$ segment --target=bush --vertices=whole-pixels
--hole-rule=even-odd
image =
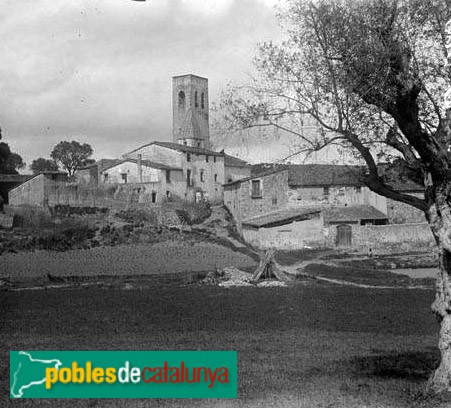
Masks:
[[[182,222],[188,225],[200,224],[211,215],[211,205],[208,203],[194,203],[186,201],[179,201],[171,204],[171,208],[172,207]]]
[[[156,213],[152,211],[138,210],[123,210],[115,214],[115,216],[128,223],[137,225],[148,222],[147,223],[157,224],[157,217]]]

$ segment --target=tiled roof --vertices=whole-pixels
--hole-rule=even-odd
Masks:
[[[281,210],[252,218],[247,220],[243,221],[243,225],[247,225],[259,228],[262,227],[272,227],[280,225],[285,225],[295,221],[297,221],[309,219],[309,215],[316,214],[321,212],[321,208],[313,208],[305,207],[303,208],[294,208]]]
[[[305,165],[292,165],[288,166],[289,173],[288,184],[291,186],[311,186],[362,186],[363,184],[362,179],[364,167],[358,166],[334,165],[310,164]]]
[[[285,170],[289,170],[289,175],[288,184],[293,187],[354,186],[364,186],[363,178],[366,168],[363,166],[339,165],[316,164],[296,165],[266,164],[253,165],[251,171],[253,177],[262,176],[276,172]],[[379,171],[379,175],[383,178],[385,182],[397,191],[404,192],[419,192],[424,191],[424,186],[419,182],[414,180],[406,173],[397,169],[383,164],[378,165]]]
[[[124,156],[130,155],[130,154],[138,151],[143,148],[148,146],[155,145],[187,153],[198,154],[208,155],[213,156],[222,156],[225,154],[222,152],[216,152],[211,150],[198,147],[194,147],[182,145],[177,143],[167,142],[154,141],[149,143],[148,143],[137,148],[125,154]]]
[[[236,167],[241,167],[245,168],[246,167],[250,167],[250,165],[245,161],[236,157],[228,155],[229,154],[224,154],[224,162],[225,166]]]
[[[224,184],[224,187],[236,185],[246,181],[267,176],[284,171],[285,171],[289,170],[287,168],[283,168],[277,167],[278,168],[269,169],[265,171],[258,174],[254,174],[249,177],[244,178],[232,181],[228,183]]]
[[[182,171],[182,169],[177,167],[169,166],[164,164],[158,163],[148,160],[142,160],[141,163],[143,166],[164,170]],[[109,169],[117,166],[123,163],[127,162],[131,162],[137,164],[138,161],[135,159],[125,159],[116,162],[108,167],[106,167],[101,171],[105,171]]]
[[[387,215],[383,213],[375,208],[369,205],[353,205],[355,206],[332,207],[327,208],[323,211],[325,223],[336,222],[348,222],[364,220],[380,220],[387,219]]]
[[[201,129],[196,116],[193,109],[189,108],[186,113],[181,126],[178,130],[176,134],[177,134],[177,139],[198,139],[203,136]]]
[[[33,177],[34,177],[34,175],[30,175],[12,174],[0,174],[0,182],[11,183],[22,183]]]
[[[102,171],[107,168],[111,167],[113,165],[122,161],[122,159],[101,159],[90,165],[85,166],[79,169],[80,170],[88,169],[94,167],[98,167],[100,171]]]

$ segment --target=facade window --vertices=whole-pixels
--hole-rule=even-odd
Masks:
[[[205,107],[205,96],[203,92],[201,95],[201,109],[204,109]]]
[[[206,163],[210,162],[209,161],[209,157],[210,156],[206,155]]]
[[[152,191],[151,196],[152,203],[156,203],[157,199],[157,193],[156,191]]]
[[[126,184],[127,184],[127,173],[121,173],[121,177],[123,182]]]
[[[170,170],[166,170],[166,182],[169,183],[171,182],[170,174]]]
[[[201,142],[197,142],[197,147],[201,147]]]
[[[206,172],[202,171],[200,173],[200,180],[201,182],[205,182],[205,173]]]
[[[218,180],[218,175],[216,174],[214,174],[214,181],[217,182]]]
[[[197,108],[199,106],[198,101],[198,93],[196,90],[194,95],[195,103],[195,107]]]
[[[172,196],[171,195],[170,191],[166,191],[166,196],[168,199]]]
[[[329,197],[330,192],[330,188],[328,187],[324,187],[323,190],[323,194],[325,197]]]
[[[189,169],[187,169],[187,186],[190,187],[193,185],[192,174],[191,170]]]
[[[107,183],[108,181],[108,173],[104,173],[104,183]]]
[[[216,157],[215,155],[213,160],[216,164]]]
[[[251,197],[254,198],[260,198],[262,197],[261,180],[252,180],[251,183]]]
[[[186,104],[186,100],[185,93],[182,91],[180,91],[178,95],[178,105],[180,110],[185,110]]]
[[[360,194],[362,189],[361,189],[360,185],[359,187],[355,187],[356,194],[357,193],[359,193]]]
[[[187,153],[187,162],[191,162],[191,154],[189,153]]]
[[[186,147],[187,145],[187,141],[185,140],[184,139],[183,143]]]

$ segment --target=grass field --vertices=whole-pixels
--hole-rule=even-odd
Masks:
[[[27,291],[1,291],[0,337],[3,343],[1,360],[8,363],[8,350],[32,349],[105,350],[237,350],[239,362],[239,399],[232,400],[8,400],[8,364],[2,364],[0,376],[3,390],[0,406],[27,407],[150,407],[329,407],[351,408],[364,407],[450,407],[451,399],[421,399],[419,392],[437,360],[436,344],[438,327],[430,312],[429,306],[433,299],[433,290],[373,290],[333,285],[312,281],[298,281],[284,288],[235,287],[231,288],[185,284],[176,273],[172,275],[113,279],[108,286]]]

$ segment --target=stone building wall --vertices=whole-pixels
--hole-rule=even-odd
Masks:
[[[197,192],[203,192],[210,202],[214,203],[218,203],[222,201],[223,194],[224,174],[224,157],[216,155],[196,154],[191,153],[189,154],[165,147],[154,144],[150,144],[123,156],[127,158],[137,159],[140,153],[143,160],[148,160],[174,167],[182,168],[184,178],[187,182],[188,176],[188,169],[191,173],[192,186],[186,182],[186,187],[181,197],[190,201],[195,201]],[[200,174],[203,173],[203,178]]]
[[[281,226],[269,228],[252,228],[248,226],[243,226],[242,234],[245,241],[256,248],[264,250],[272,248],[276,248],[279,250],[295,250],[307,248],[321,247],[325,245],[325,238],[323,232],[323,222],[322,218],[319,214],[315,217],[308,220],[293,222],[289,224]]]
[[[251,167],[233,166],[226,166],[225,169],[225,183],[227,183],[245,178],[247,178],[251,176]]]
[[[388,218],[390,223],[396,224],[411,223],[421,223],[425,222],[425,217],[424,212],[418,209],[407,204],[402,203],[398,201],[387,199],[387,212]],[[413,193],[409,194],[419,198],[424,199],[424,193]]]
[[[238,229],[241,230],[241,225],[243,220],[279,210],[287,206],[288,176],[288,171],[283,171],[265,175],[229,185],[224,187],[224,203],[236,220]],[[251,193],[252,184],[252,180],[260,180],[262,193],[261,197],[253,198]]]
[[[352,229],[352,246],[362,248],[371,248],[375,249],[383,247],[394,247],[404,245],[408,247],[414,245],[434,246],[435,242],[428,223],[414,223],[415,224],[381,225],[366,225],[350,224]],[[330,225],[325,231],[325,242],[327,247],[334,247],[336,242],[337,230],[337,225]]]

